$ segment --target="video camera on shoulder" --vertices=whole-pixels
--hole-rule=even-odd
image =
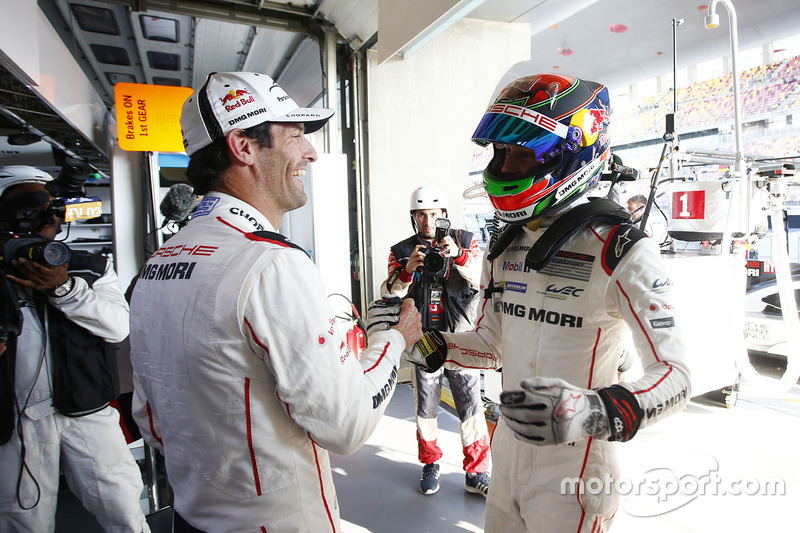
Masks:
[[[45,184],[45,188],[55,199],[52,204],[63,206],[61,217],[66,222],[96,218],[102,215],[102,205],[99,197],[87,197],[84,185],[92,174],[92,168],[88,163],[77,158],[67,157],[62,165],[57,178]]]
[[[436,245],[447,235],[451,225],[449,219],[445,218],[438,218],[435,222],[435,230],[434,245],[425,251],[425,257],[423,261],[423,265],[425,269],[435,274],[441,272],[445,265],[445,258],[439,253],[444,247]]]
[[[46,239],[36,234],[18,234],[8,231],[0,231],[0,270],[13,274],[14,270],[11,261],[22,258],[43,265],[53,267],[61,266],[69,262],[71,254],[70,248],[65,243]]]
[[[102,215],[102,205],[99,197],[86,197],[84,184],[92,175],[92,169],[89,164],[77,158],[67,157],[62,165],[57,177],[44,183],[44,191],[35,191],[15,196],[14,200],[4,199],[0,213],[0,229],[13,231],[20,234],[38,232],[38,227],[34,220],[61,220],[65,222],[96,218]],[[19,183],[25,183],[24,178]],[[14,177],[10,176],[13,184]]]
[[[53,197],[72,198],[85,197],[86,193],[84,185],[92,172],[91,166],[86,162],[80,159],[71,157],[67,157],[62,165],[57,178],[45,184],[45,188]]]

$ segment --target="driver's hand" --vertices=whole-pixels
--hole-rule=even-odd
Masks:
[[[7,274],[7,277],[14,282],[27,287],[37,290],[50,290],[66,283],[69,277],[67,272],[68,263],[57,267],[52,267],[33,262],[23,258],[12,260],[12,264],[19,276]]]

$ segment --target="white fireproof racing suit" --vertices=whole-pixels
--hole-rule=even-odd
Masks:
[[[491,286],[500,288],[482,301],[475,331],[464,333],[443,333],[447,346],[447,366],[474,368],[503,368],[503,390],[518,390],[520,379],[537,376],[560,378],[580,388],[593,389],[614,386],[626,331],[629,326],[645,373],[638,381],[618,383],[638,400],[640,429],[681,410],[690,397],[689,373],[676,314],[671,297],[671,285],[655,243],[634,227],[591,223],[571,237],[546,267],[538,272],[525,267],[526,254],[546,229],[531,231],[527,227],[493,263],[485,259],[481,283],[482,291]],[[558,446],[536,446],[517,440],[501,418],[491,444],[494,463],[492,486],[488,496],[485,527],[486,533],[557,532],[598,532],[609,526],[620,500],[615,491],[587,491],[583,494],[562,494],[563,479],[600,480],[619,479],[614,443],[592,439]]]
[[[345,343],[344,324],[336,321],[316,267],[304,252],[274,233],[266,218],[250,205],[223,193],[208,193],[189,222],[150,258],[139,277],[131,301],[131,354],[137,382],[133,412],[147,442],[164,452],[168,477],[175,494],[174,509],[193,526],[204,531],[340,532],[338,507],[328,453],[350,454],[360,447],[372,433],[393,393],[399,356],[406,344],[400,332],[394,329],[373,333],[359,360]]]
[[[19,531],[42,532],[54,531],[59,489],[59,471],[63,472],[72,491],[107,532],[148,532],[149,528],[139,503],[143,487],[141,472],[128,447],[119,424],[119,412],[111,406],[85,416],[71,417],[59,413],[53,404],[53,352],[47,336],[48,322],[43,323],[35,308],[30,291],[16,285],[21,301],[24,328],[18,338],[16,364],[16,391],[18,408],[22,413],[22,437],[15,431],[10,441],[0,448],[0,532]],[[128,336],[129,310],[112,266],[108,261],[104,274],[90,287],[84,279],[75,275],[73,289],[63,297],[49,297],[49,304],[63,312],[69,320],[108,342],[120,342]],[[24,440],[25,467],[20,480],[21,440]]]

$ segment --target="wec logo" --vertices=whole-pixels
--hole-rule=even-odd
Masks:
[[[584,292],[584,289],[579,288],[572,286],[567,286],[560,288],[555,285],[551,284],[546,288],[546,293],[556,295],[560,295],[565,297],[570,296],[579,297],[582,292]]]

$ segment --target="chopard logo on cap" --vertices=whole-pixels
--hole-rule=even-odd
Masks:
[[[321,118],[321,115],[318,113],[306,113],[295,112],[291,113],[288,113],[284,116],[289,117],[300,117],[317,118]]]

